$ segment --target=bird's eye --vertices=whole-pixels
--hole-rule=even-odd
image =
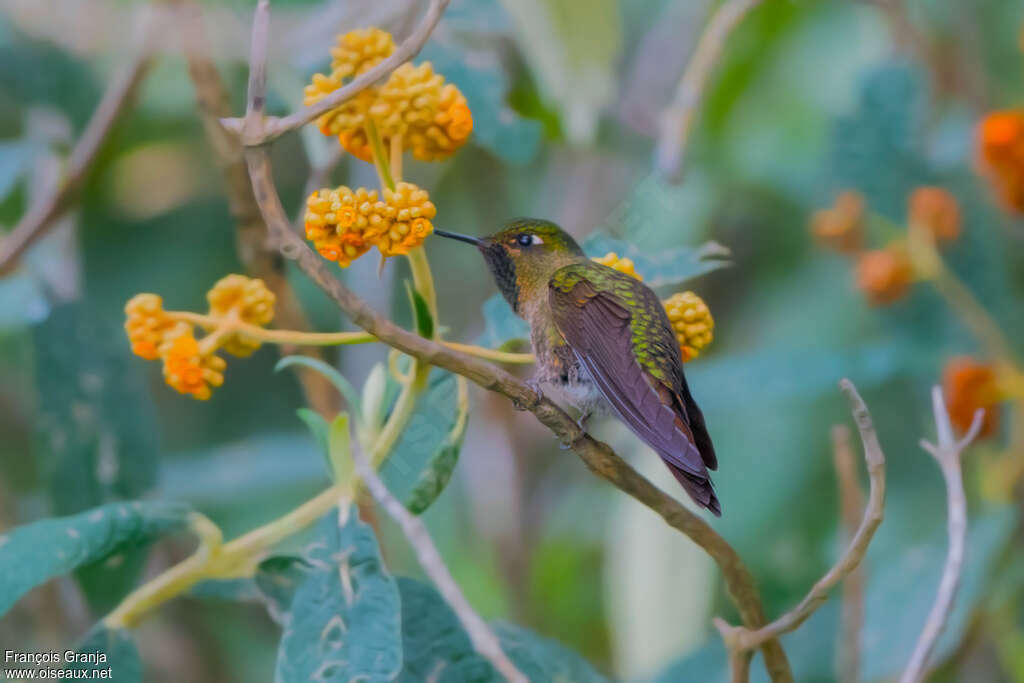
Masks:
[[[516,239],[517,243],[521,246],[525,247],[529,246],[542,244],[542,242],[537,236],[529,234],[520,234]]]

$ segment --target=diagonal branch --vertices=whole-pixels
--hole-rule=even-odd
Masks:
[[[421,567],[437,587],[464,627],[475,650],[490,663],[509,683],[528,683],[528,679],[522,674],[504,652],[497,637],[487,624],[471,606],[452,576],[422,520],[409,512],[402,503],[394,497],[366,458],[357,448],[353,448],[351,453],[356,471],[376,501],[400,527],[416,554]]]
[[[920,446],[934,457],[942,472],[947,490],[949,547],[936,598],[904,672],[900,678],[900,683],[917,683],[924,679],[929,656],[948,619],[957,592],[965,554],[967,523],[966,500],[962,479],[961,454],[977,436],[983,424],[984,410],[980,409],[976,412],[967,434],[959,442],[954,439],[953,430],[940,388],[936,386],[932,392],[933,410],[937,433],[937,444],[930,443],[922,439]]]
[[[284,263],[276,249],[267,244],[267,231],[249,181],[241,143],[221,127],[219,119],[230,114],[230,98],[222,78],[210,56],[199,6],[191,0],[181,0],[178,6],[189,75],[193,84],[205,133],[225,179],[230,213],[234,219],[236,231],[236,247],[240,260],[249,274],[263,280],[276,297],[275,324],[283,329],[303,331],[310,329],[310,324],[285,274]],[[298,377],[309,405],[325,418],[332,418],[339,408],[337,393],[327,378],[317,372],[304,368],[299,371]],[[318,349],[283,345],[281,351],[282,355],[298,353],[323,360],[323,353]]]
[[[567,413],[514,376],[491,364],[405,330],[374,311],[366,302],[333,276],[327,265],[292,229],[274,183],[269,157],[265,147],[248,146],[245,153],[254,195],[270,232],[285,257],[295,261],[301,270],[321,288],[356,325],[388,345],[424,362],[463,376],[484,388],[505,395],[518,407],[531,412],[561,440],[577,453],[590,470],[662,516],[669,525],[684,533],[707,552],[721,568],[728,591],[747,627],[757,629],[765,622],[763,608],[751,574],[735,550],[702,518],[662,491],[628,465],[605,444],[594,439],[581,429]],[[266,36],[268,0],[259,0],[254,21],[247,113],[244,124],[249,130],[247,135],[260,136],[266,92]],[[769,638],[760,646],[772,681],[791,683],[793,679],[787,658],[777,638]],[[445,8],[446,0],[435,0],[430,10]],[[432,24],[419,40],[425,41]],[[336,106],[344,99],[340,97],[330,106]],[[426,19],[416,34],[430,22]]]
[[[697,115],[701,99],[713,70],[720,58],[726,39],[747,13],[762,1],[760,0],[726,0],[715,12],[703,32],[679,84],[673,101],[662,115],[660,135],[655,151],[655,165],[666,178],[675,181],[680,180],[690,133]]]
[[[722,634],[731,652],[744,652],[760,646],[770,639],[776,638],[797,628],[827,599],[830,590],[861,563],[874,534],[884,518],[885,478],[885,458],[878,441],[869,411],[850,380],[843,379],[839,385],[850,401],[853,414],[861,436],[870,482],[869,498],[860,525],[843,554],[833,567],[816,583],[796,607],[764,627],[752,630],[748,627],[732,627],[720,619],[715,619],[715,625]]]
[[[262,114],[265,106],[266,69],[251,69],[249,110],[245,119],[229,118],[222,119],[223,127],[239,135],[243,146],[250,147],[264,145],[287,132],[297,129],[340,105],[387,76],[399,66],[417,55],[433,31],[450,0],[431,0],[431,4],[416,30],[386,59],[313,105],[307,106],[285,117],[263,118]],[[261,28],[258,22],[254,26],[254,46],[258,43],[264,45],[264,53],[261,59],[265,66],[265,40],[258,39],[256,34],[267,30],[265,25]],[[253,84],[260,86],[257,90],[263,93],[257,102],[252,102]],[[254,106],[259,114],[258,120],[251,116]]]
[[[132,102],[153,61],[151,41],[156,25],[150,8],[144,6],[141,17],[142,23],[137,46],[132,57],[119,71],[108,86],[81,136],[71,151],[64,175],[46,201],[30,207],[11,231],[0,239],[0,275],[6,274],[14,267],[22,255],[53,226],[56,220],[70,208],[93,168],[104,145],[115,125]]]

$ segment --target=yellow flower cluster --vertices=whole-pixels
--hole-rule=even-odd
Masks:
[[[204,401],[212,395],[212,388],[222,385],[226,361],[215,353],[220,348],[236,356],[248,356],[261,345],[259,341],[232,328],[240,324],[264,326],[273,320],[275,297],[261,280],[233,274],[220,279],[208,293],[209,311],[206,317],[164,310],[161,296],[149,293],[138,294],[127,302],[125,307],[126,321],[124,326],[134,353],[148,360],[162,359],[165,382],[181,393]],[[199,324],[212,330],[198,341],[194,335],[193,320],[199,317]]]
[[[706,303],[691,290],[675,294],[662,302],[680,345],[684,362],[691,360],[699,355],[700,351],[713,341],[714,320]],[[614,252],[609,252],[605,256],[591,260],[643,281],[643,276],[636,271],[634,262],[628,258],[620,257]]]
[[[598,258],[593,258],[592,260],[603,265],[613,268],[613,269],[631,276],[642,282],[643,278],[636,270],[634,262],[630,259],[625,257],[621,258],[614,252],[608,252],[605,256]]]
[[[210,316],[223,318],[233,316],[245,323],[263,327],[273,320],[276,297],[266,286],[262,280],[250,278],[237,274],[231,274],[219,280],[207,294]],[[235,333],[225,338],[221,345],[225,351],[239,357],[249,356],[260,347],[260,341],[242,333]]]
[[[436,216],[436,210],[426,191],[410,183],[399,183],[394,192],[385,188],[382,200],[377,191],[360,188],[354,191],[344,186],[316,191],[308,198],[305,219],[306,236],[324,258],[337,262],[342,267],[348,267],[354,260],[368,251],[371,245],[376,245],[384,257],[408,253],[410,249],[420,245],[433,231],[432,219]]]
[[[367,127],[372,121],[384,143],[397,139],[419,160],[432,161],[448,157],[468,139],[473,127],[472,116],[464,97],[454,84],[445,84],[443,76],[434,72],[430,62],[417,65],[407,62],[395,69],[383,84],[371,86],[341,106],[322,115],[317,123],[324,135],[337,135],[342,146],[353,155],[368,162],[373,158]],[[313,105],[393,53],[395,45],[389,33],[371,27],[338,36],[338,46],[333,49],[330,75],[316,74],[304,91],[304,104]]]
[[[676,294],[662,302],[682,349],[684,362],[697,357],[702,349],[713,341],[714,320],[708,307],[702,299],[690,290]]]

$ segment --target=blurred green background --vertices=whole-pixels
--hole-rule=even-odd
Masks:
[[[868,556],[863,678],[889,680],[902,668],[930,605],[945,553],[945,497],[940,473],[917,440],[934,437],[928,393],[949,356],[980,351],[968,331],[933,289],[921,284],[891,308],[871,308],[856,289],[847,259],[814,246],[807,216],[847,187],[862,191],[874,212],[901,224],[909,191],[925,183],[952,191],[964,211],[963,237],[946,251],[950,265],[1024,352],[1024,222],[1002,210],[974,168],[974,129],[984,113],[1023,102],[1024,64],[1018,41],[1024,4],[1008,0],[867,2],[765,0],[733,33],[707,91],[691,140],[682,184],[666,184],[652,166],[658,124],[713,3],[700,0],[455,0],[422,55],[467,94],[476,124],[470,144],[443,164],[408,163],[404,177],[430,190],[443,229],[484,235],[515,215],[549,217],[581,239],[598,230],[650,251],[714,240],[732,250],[732,265],[687,284],[707,301],[717,321],[714,345],[686,369],[720,454],[717,486],[725,514],[713,524],[749,562],[771,616],[793,605],[832,562],[841,543],[829,429],[851,420],[836,383],[845,375],[857,384],[873,413],[889,464],[887,515]],[[316,443],[294,414],[304,401],[293,373],[274,373],[275,347],[229,362],[224,385],[205,403],[165,387],[158,366],[131,355],[122,328],[124,302],[137,292],[158,292],[170,309],[202,310],[205,290],[226,273],[241,272],[224,185],[201,125],[176,30],[159,34],[157,63],[90,174],[78,206],[0,282],[0,529],[126,497],[189,502],[234,536],[287,511],[328,484]],[[711,615],[738,620],[711,560],[649,512],[590,474],[531,417],[473,387],[469,430],[454,479],[425,518],[458,582],[484,617],[511,620],[576,649],[605,674],[630,680],[723,681],[727,663]],[[116,68],[130,57],[138,3],[126,0],[4,0],[0,14],[0,225],[10,226],[46,191]],[[1024,452],[1006,452],[1011,424],[972,450],[965,465],[971,516],[968,562],[956,608],[936,654],[939,681],[1024,681],[1024,555],[1018,526],[1019,500],[996,500],[985,492],[986,467]],[[260,607],[185,597],[141,625],[138,639],[150,681],[270,681],[279,630]],[[311,73],[325,68],[334,33],[376,24],[403,36],[411,25],[406,0],[274,1],[269,110],[278,114],[297,108]],[[116,603],[142,563],[150,574],[187,555],[190,544],[181,539],[95,577],[84,571],[34,590],[0,621],[0,646],[62,650]],[[486,331],[481,305],[495,290],[477,254],[451,242],[428,240],[447,338],[473,342]],[[208,0],[201,5],[214,56],[242,112],[252,1]],[[839,603],[832,599],[800,631],[783,638],[799,681],[834,681]],[[311,164],[328,157],[331,143],[311,126],[272,147],[277,184],[288,211],[298,211]],[[379,273],[369,257],[338,275],[375,305],[407,325],[406,265],[395,260]],[[617,424],[599,421],[595,432],[668,491],[682,495],[658,461]],[[289,272],[304,307],[319,330],[347,329],[336,308],[299,273]],[[386,353],[377,345],[328,351],[331,361],[357,385]],[[400,533],[382,518],[381,548],[393,574],[423,576]],[[372,166],[344,158],[332,182],[374,186]]]

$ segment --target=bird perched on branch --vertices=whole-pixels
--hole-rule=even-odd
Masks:
[[[552,222],[536,219],[518,219],[490,237],[479,238],[437,230],[435,234],[475,245],[483,256],[503,296],[517,314],[531,325],[531,341],[538,366],[537,383],[554,388],[554,395],[581,410],[581,426],[593,411],[609,411],[625,423],[642,441],[655,450],[694,501],[719,516],[722,511],[707,471],[717,469],[716,455],[701,412],[691,394],[684,375],[681,350],[669,320],[656,294],[640,280],[588,259],[573,238]]]

